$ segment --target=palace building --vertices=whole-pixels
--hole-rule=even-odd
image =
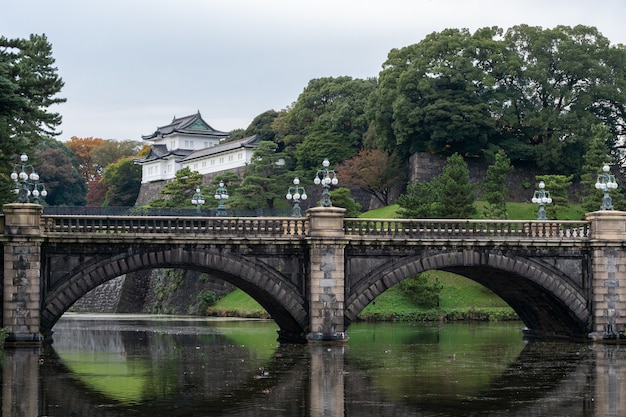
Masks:
[[[150,151],[145,157],[133,159],[135,163],[142,166],[142,184],[172,180],[178,170],[187,167],[204,175],[210,175],[225,171],[240,172],[251,160],[254,150],[258,145],[259,140],[256,135],[233,141],[228,141],[231,132],[224,132],[213,129],[208,123],[204,121],[198,110],[196,114],[179,118],[174,117],[171,123],[158,127],[156,131],[149,135],[142,136],[143,140],[151,142]]]

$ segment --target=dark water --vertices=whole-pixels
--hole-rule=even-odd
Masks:
[[[345,345],[277,346],[276,325],[270,321],[235,321],[127,316],[65,316],[55,327],[53,348],[5,350],[2,374],[2,416],[372,416],[626,416],[626,357],[624,346],[562,343],[523,343],[519,323],[461,324],[355,324],[349,327],[350,341]]]

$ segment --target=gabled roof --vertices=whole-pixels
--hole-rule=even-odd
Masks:
[[[142,139],[147,140],[152,140],[174,134],[186,134],[219,139],[223,139],[229,136],[230,132],[219,131],[214,129],[202,119],[199,110],[196,114],[179,118],[174,117],[171,123],[158,127],[156,131],[149,135],[142,136]]]
[[[198,159],[231,151],[240,148],[256,148],[260,140],[260,136],[254,135],[242,139],[221,143],[218,145],[194,151],[183,158],[178,162],[187,162]]]
[[[178,159],[185,156],[189,155],[192,151],[190,150],[178,149],[170,151],[167,149],[166,145],[160,144],[156,144],[151,146],[150,151],[145,157],[139,158],[134,158],[132,162],[140,164],[162,159],[165,159],[172,156]]]

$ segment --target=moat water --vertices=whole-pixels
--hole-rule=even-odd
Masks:
[[[103,315],[66,315],[55,325],[52,346],[34,349],[5,349],[3,358],[2,379],[2,416],[169,416],[346,416],[626,416],[626,350],[620,345],[523,342],[520,323],[448,323],[444,324],[356,323],[349,327],[350,342],[343,345],[323,344],[279,346],[276,342],[276,325],[273,321],[203,319],[182,317]]]

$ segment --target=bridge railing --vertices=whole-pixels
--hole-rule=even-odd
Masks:
[[[516,220],[478,220],[456,219],[373,219],[345,218],[344,223],[344,230],[347,235],[369,237],[420,238],[457,238],[500,237],[535,238],[556,239],[583,239],[589,237],[589,229],[590,223],[586,221],[538,221]]]
[[[149,234],[153,235],[164,234],[187,234],[191,233],[216,235],[268,237],[291,236],[306,236],[308,232],[308,223],[305,218],[253,217],[243,217],[239,218],[227,217],[182,217],[160,216],[149,217],[107,216],[43,215],[42,220],[42,227],[45,234]]]

